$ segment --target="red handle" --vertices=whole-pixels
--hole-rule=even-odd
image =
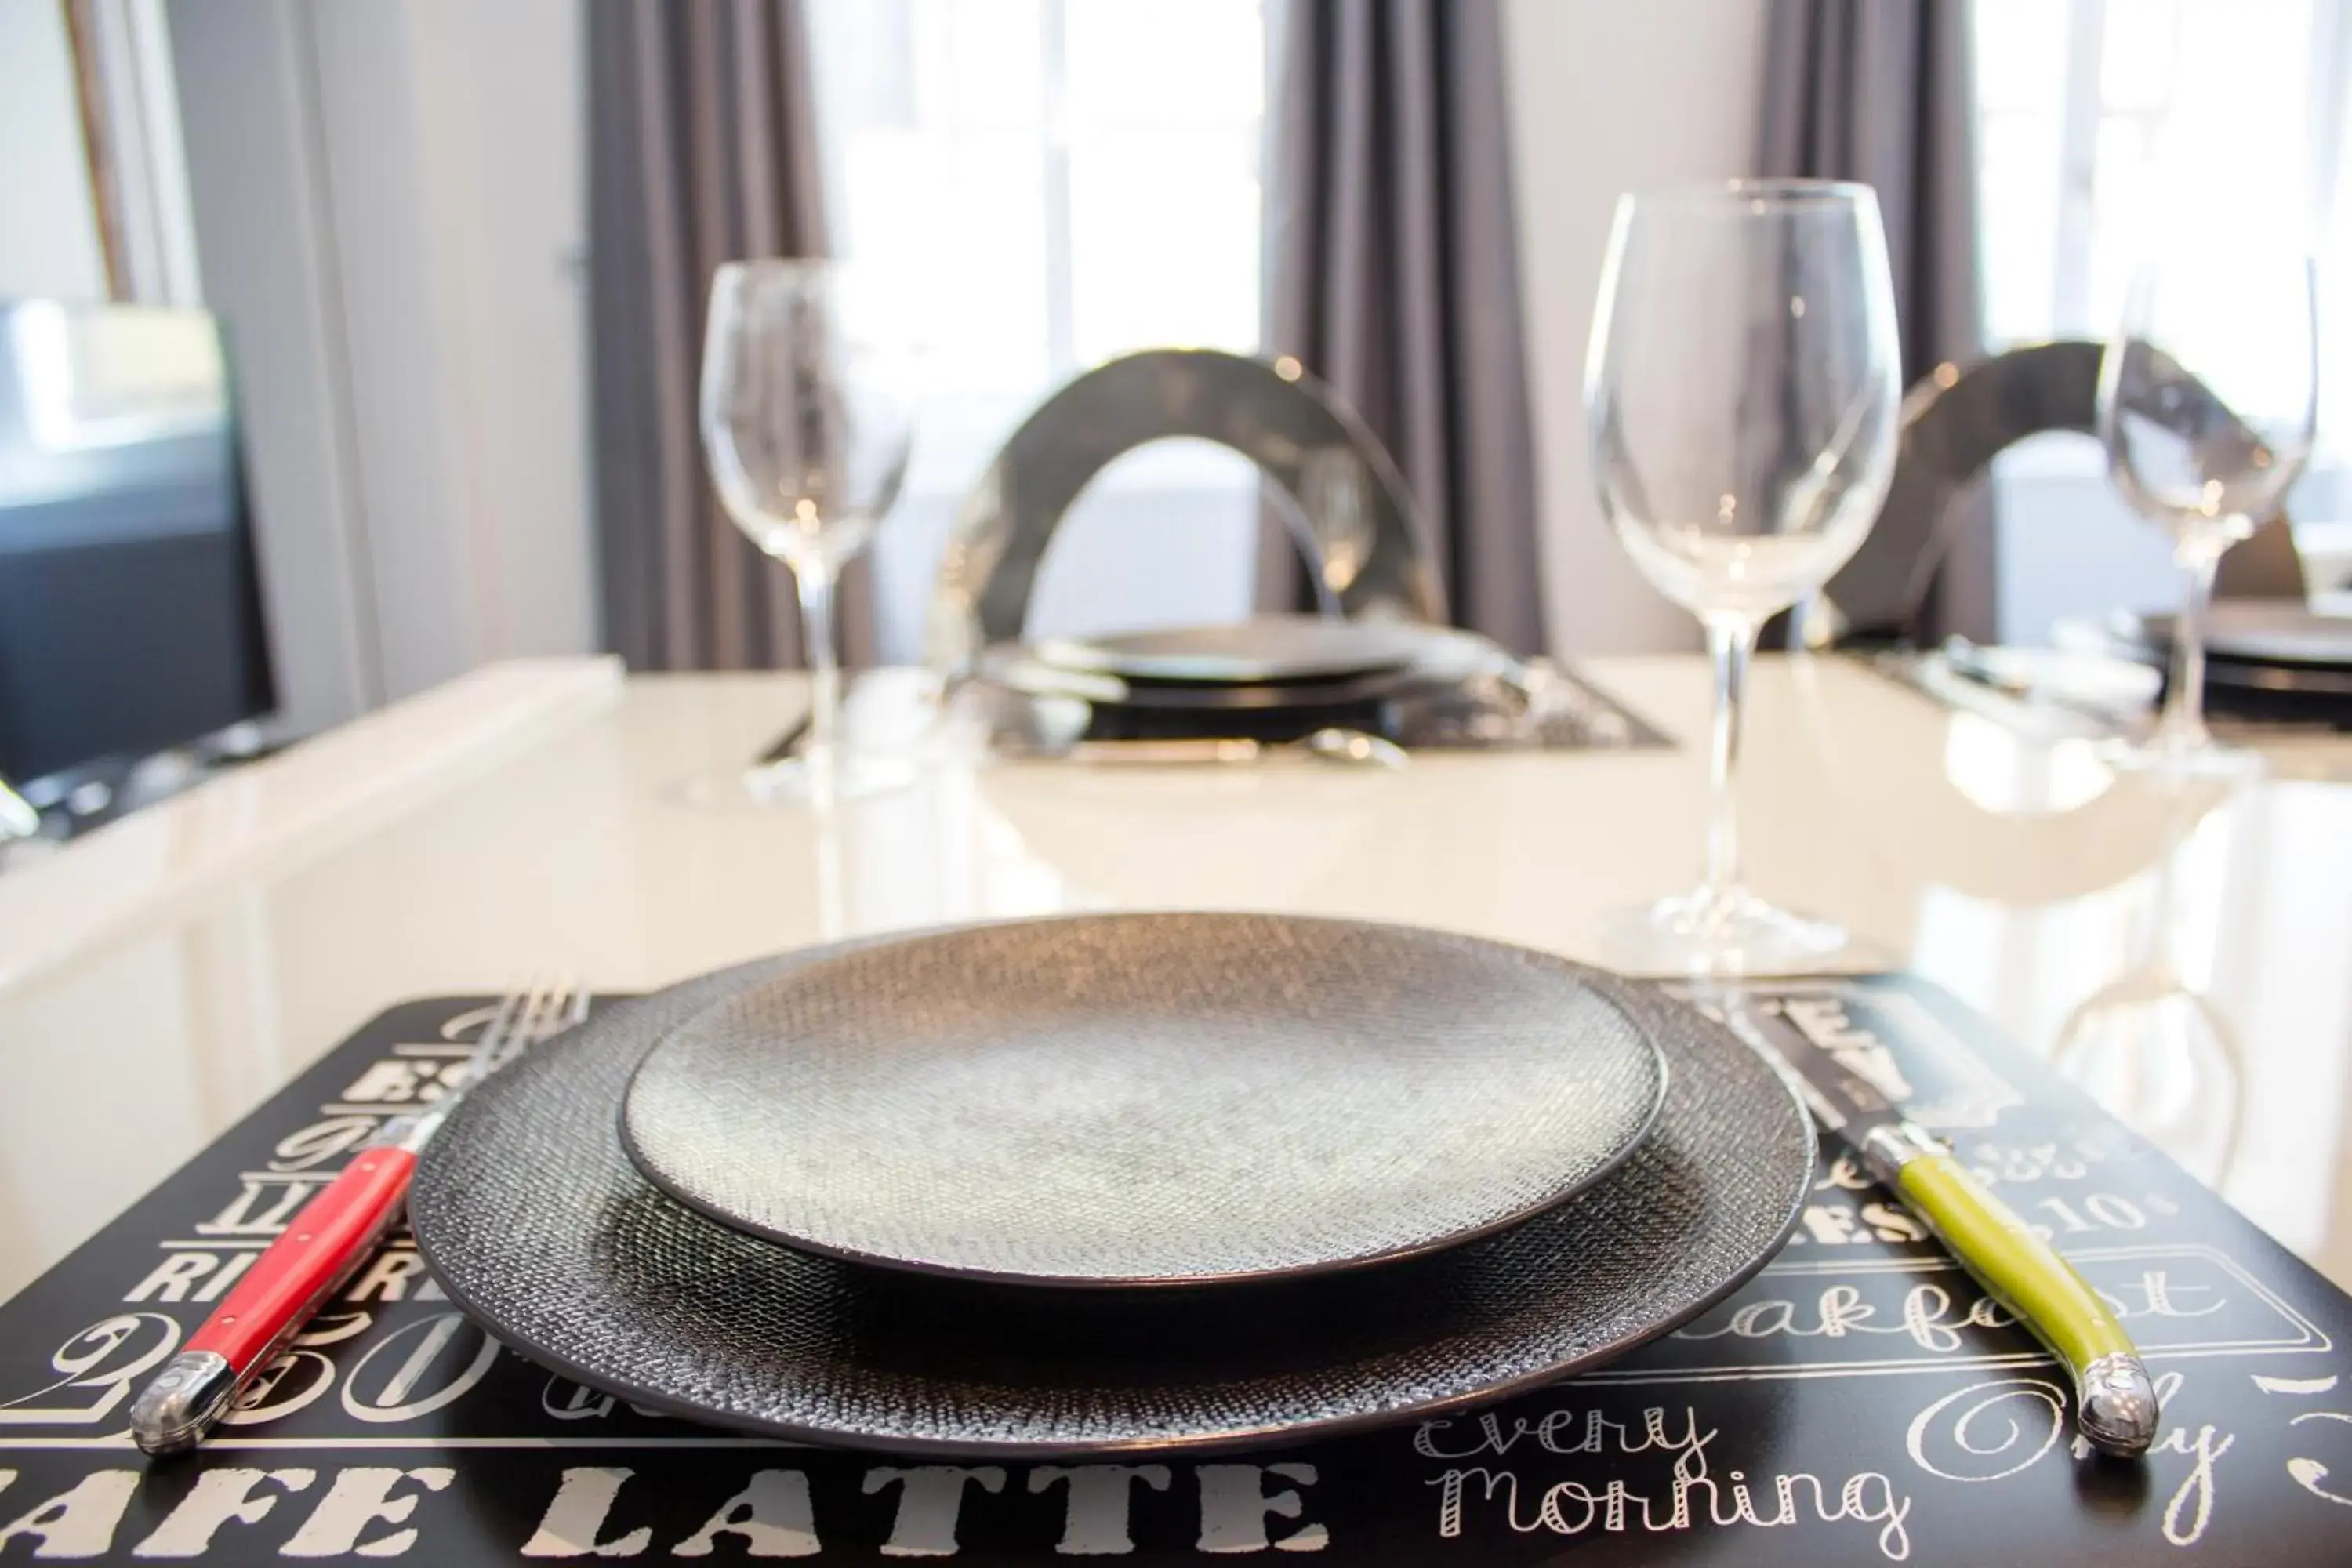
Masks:
[[[226,1358],[240,1382],[308,1320],[319,1305],[370,1254],[399,1210],[417,1160],[412,1152],[396,1147],[372,1147],[362,1150],[337,1177],[310,1200],[257,1260],[184,1346],[183,1353],[211,1351]]]

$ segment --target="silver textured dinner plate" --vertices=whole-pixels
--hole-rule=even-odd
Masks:
[[[1214,713],[1324,710],[1462,691],[1473,683],[1517,668],[1506,650],[1483,637],[1442,626],[1310,622],[1391,642],[1406,658],[1361,669],[1280,679],[1132,679],[1071,663],[1048,663],[1040,651],[1055,646],[1000,645],[982,650],[976,671],[988,683],[1035,698],[1072,698],[1101,708]],[[1181,637],[1189,633],[1137,634]]]
[[[1109,675],[1129,681],[1212,684],[1280,685],[1342,679],[1399,670],[1421,658],[1429,627],[1384,621],[1350,621],[1298,615],[1269,615],[1237,623],[1087,637],[1045,638],[1029,648],[1032,656],[1048,667],[1087,674]]]
[[[1268,913],[1097,914],[971,927],[880,942],[741,989],[669,1031],[646,1057],[625,1100],[623,1142],[648,1181],[679,1202],[731,1227],[813,1252],[884,1267],[1034,1284],[1142,1286],[1215,1283],[1368,1265],[1462,1242],[1555,1205],[1612,1170],[1652,1128],[1665,1088],[1663,1061],[1642,1026],[1573,963],[1525,948],[1408,927]]]
[[[617,1110],[626,1080],[648,1046],[708,1006],[827,954],[765,960],[610,1008],[479,1085],[426,1148],[411,1190],[410,1217],[420,1250],[451,1296],[508,1345],[569,1376],[649,1408],[793,1439],[921,1454],[1003,1458],[1286,1440],[1410,1419],[1568,1376],[1669,1331],[1744,1284],[1783,1243],[1813,1179],[1813,1130],[1781,1079],[1727,1032],[1650,987],[1590,975],[1655,1038],[1670,1068],[1658,1128],[1617,1173],[1556,1208],[1486,1239],[1370,1270],[1202,1290],[1045,1290],[879,1271],[783,1247],[730,1229],[675,1204],[643,1181],[620,1148]]]

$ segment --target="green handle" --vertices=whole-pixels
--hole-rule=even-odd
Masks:
[[[2064,1364],[2076,1381],[2078,1417],[2085,1435],[2104,1451],[2127,1455],[2144,1453],[2156,1436],[2158,1411],[2154,1388],[2129,1335],[2107,1306],[2063,1256],[1929,1136],[1906,1124],[1901,1140],[1889,1138],[1872,1152],[1883,1180],[1889,1176],[1907,1205],[1990,1294],[2036,1335]]]

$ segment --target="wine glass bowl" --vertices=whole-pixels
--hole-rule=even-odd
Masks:
[[[2215,541],[2231,545],[2251,536],[2262,520],[2274,513],[2308,459],[2308,437],[2281,451],[2236,419],[2199,379],[2152,344],[2132,338],[2113,348],[2101,363],[2109,384],[2102,400],[2113,427],[2103,430],[2116,485],[2134,508],[2180,542]]]
[[[901,489],[911,447],[914,409],[908,354],[872,324],[874,301],[861,295],[859,276],[839,262],[754,259],[723,265],[713,277],[699,392],[699,430],[715,489],[730,520],[759,549],[791,570],[799,597],[812,690],[806,743],[798,755],[753,767],[740,782],[756,798],[825,799],[875,793],[911,781],[912,769],[900,762],[843,752],[837,742],[840,693],[834,625],[834,593],[842,571],[867,544]]]
[[[1667,595],[1699,615],[1764,619],[1825,581],[1863,542],[1891,479],[1900,386],[1892,296],[1875,199],[1866,187],[1829,181],[1747,182],[1630,195],[1621,202],[1587,368],[1588,422],[1603,511],[1639,567]]]
[[[1800,966],[1843,944],[1842,931],[1774,909],[1739,883],[1732,787],[1746,668],[1762,622],[1822,584],[1860,548],[1892,480],[1902,385],[1893,292],[1878,205],[1867,186],[1824,181],[1740,181],[1622,197],[1604,269],[1585,378],[1588,433],[1601,510],[1636,566],[1655,587],[1702,620],[1717,669],[1711,753],[1712,807],[1706,882],[1695,892],[1630,914],[1604,931],[1604,949],[1622,967],[1667,973],[1755,973]]]
[[[2194,771],[2242,768],[2251,757],[2214,746],[2202,722],[2203,625],[2220,555],[2275,513],[2310,461],[2315,437],[2318,395],[2314,278],[2307,256],[2246,244],[2225,249],[2202,242],[2158,255],[2136,270],[2121,321],[2102,359],[2096,424],[2114,482],[2135,511],[2168,534],[2183,581],[2183,602],[2173,632],[2173,663],[2165,710],[2147,745],[2116,752],[2118,762]]]
[[[876,522],[897,501],[911,447],[912,408],[899,356],[885,342],[862,334],[847,313],[853,290],[840,264],[810,260],[726,263],[714,276],[700,400],[700,426],[714,484],[730,518],[765,552],[791,565],[836,573],[868,542]]]

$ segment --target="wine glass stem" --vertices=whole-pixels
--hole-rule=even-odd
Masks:
[[[811,563],[796,568],[793,574],[799,598],[806,662],[811,682],[811,705],[808,740],[803,754],[814,783],[829,784],[835,765],[840,695],[840,680],[834,630],[835,577],[830,570]]]
[[[2183,573],[2183,596],[2174,628],[2172,658],[2166,705],[2158,725],[2159,740],[2173,749],[2195,749],[2210,740],[2201,714],[2205,680],[2205,626],[2222,544],[2216,540],[2194,536],[2179,541],[2175,557]]]
[[[1715,679],[1709,761],[1709,816],[1705,892],[1708,902],[1718,909],[1731,902],[1740,884],[1735,782],[1746,679],[1758,632],[1757,622],[1745,617],[1708,616],[1705,624]]]

